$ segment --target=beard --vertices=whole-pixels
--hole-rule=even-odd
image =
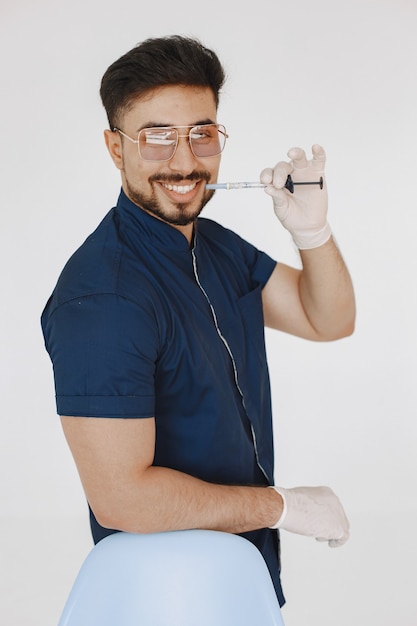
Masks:
[[[174,203],[167,198],[166,203],[162,204],[158,199],[154,190],[147,194],[135,189],[130,185],[128,180],[125,181],[129,198],[138,206],[155,217],[171,225],[178,226],[186,226],[194,222],[200,214],[204,207],[214,194],[212,190],[206,192],[201,200],[197,205],[188,203]],[[186,181],[203,180],[210,181],[210,173],[204,172],[194,172],[185,177],[172,175],[168,176],[154,176],[149,178],[150,183],[155,182],[173,184]]]

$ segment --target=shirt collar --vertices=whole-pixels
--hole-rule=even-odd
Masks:
[[[189,246],[186,237],[179,231],[173,227],[151,215],[130,200],[122,189],[119,196],[116,208],[122,227],[125,226],[131,238],[141,238],[145,236],[150,239],[155,246],[174,249],[180,251],[189,251]]]

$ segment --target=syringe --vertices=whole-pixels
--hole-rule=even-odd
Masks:
[[[213,190],[220,189],[224,189],[228,190],[235,189],[259,188],[265,188],[266,186],[265,184],[258,182],[227,182],[223,183],[207,184],[205,189]]]
[[[258,182],[250,182],[244,181],[242,182],[235,182],[215,183],[206,185],[206,189],[210,190],[223,189],[229,190],[234,189],[262,188],[264,188],[268,185]],[[320,177],[319,181],[312,181],[294,182],[289,174],[286,181],[284,187],[293,194],[294,192],[294,185],[319,185],[321,190],[323,187],[323,177]]]

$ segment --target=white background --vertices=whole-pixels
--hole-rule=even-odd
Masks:
[[[64,263],[116,201],[119,190],[119,176],[106,152],[101,132],[107,124],[98,94],[100,79],[107,66],[145,37],[172,34],[195,35],[219,53],[229,75],[218,116],[231,136],[221,164],[224,180],[258,179],[260,170],[284,158],[290,146],[322,143],[328,155],[327,175],[330,197],[330,222],[354,280],[358,309],[356,334],[333,344],[314,344],[277,333],[268,333],[277,452],[277,482],[282,485],[329,484],[340,496],[352,522],[351,542],[337,550],[285,532],[283,538],[283,582],[288,602],[283,614],[287,626],[416,625],[415,577],[417,510],[416,487],[416,292],[414,251],[417,227],[415,156],[417,96],[416,79],[416,0],[293,0],[230,4],[217,0],[204,4],[186,0],[154,2],[94,0],[0,0],[1,313],[0,564],[2,579],[0,621],[9,626],[55,626],[79,566],[91,547],[84,496],[55,412],[51,364],[44,349],[38,318]],[[219,192],[204,213],[235,230],[279,260],[298,264],[294,248],[272,213],[270,198],[261,190]]]

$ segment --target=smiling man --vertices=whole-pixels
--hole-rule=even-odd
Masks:
[[[186,85],[169,85],[153,89],[147,96],[135,101],[124,114],[120,130],[117,116],[113,131],[105,131],[106,144],[115,164],[121,170],[122,186],[130,200],[147,212],[177,228],[184,234],[190,243],[193,235],[194,222],[214,191],[205,191],[205,183],[216,180],[220,163],[220,154],[227,140],[225,127],[216,123],[216,100],[211,88]]]
[[[290,159],[260,173],[276,214],[300,250],[302,270],[279,263],[221,225],[198,216],[213,194],[205,185],[217,180],[221,155],[227,139],[226,129],[216,118],[224,71],[215,53],[194,39],[174,36],[147,40],[110,65],[102,80],[101,94],[110,124],[104,138],[112,159],[121,174],[122,188],[117,204],[67,263],[41,317],[45,342],[54,366],[57,409],[89,503],[91,527],[95,543],[115,531],[143,533],[199,528],[240,534],[256,545],[267,563],[281,606],[285,602],[280,583],[279,528],[327,541],[330,546],[342,545],[349,537],[349,525],[338,498],[328,487],[275,488],[270,388],[264,340],[264,325],[314,341],[331,341],[352,333],[356,308],[349,274],[334,242],[327,219],[327,186],[297,187],[293,194],[284,187],[289,173],[295,182],[324,177],[325,154],[321,146],[314,146],[311,161],[299,147],[289,150]]]

